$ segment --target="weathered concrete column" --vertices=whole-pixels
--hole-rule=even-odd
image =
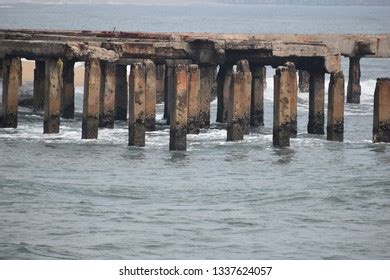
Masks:
[[[316,72],[310,72],[310,79],[309,102],[309,111],[308,134],[317,134],[322,135],[325,133],[324,128],[324,97],[325,87],[324,83],[325,81],[325,77],[324,73]]]
[[[227,133],[227,141],[236,141],[243,140],[245,134],[249,133],[249,129],[251,96],[252,75],[251,74],[248,61],[246,60],[242,60],[237,63],[237,71],[233,72],[231,84],[229,104],[228,105]]]
[[[33,100],[33,106],[35,111],[40,111],[44,109],[45,87],[45,61],[37,61],[39,60],[35,61],[34,78]]]
[[[165,88],[164,95],[164,117],[167,121],[168,126],[170,123],[170,113],[172,109],[172,104],[171,100],[173,96],[174,80],[174,72],[175,66],[172,62],[167,62],[166,67],[165,83],[164,88]]]
[[[252,66],[252,82],[251,103],[251,107],[250,126],[254,127],[264,126],[264,92],[266,84],[266,67],[262,66]]]
[[[226,108],[224,101],[224,89],[225,77],[228,70],[226,69],[230,66],[226,65],[220,65],[220,67],[217,76],[217,117],[216,121],[220,123],[224,123],[225,119],[224,118],[224,112],[226,111],[225,106]]]
[[[223,91],[223,97],[221,100],[223,104],[222,108],[221,109],[222,117],[221,122],[226,124],[228,116],[228,111],[230,96],[231,85],[233,72],[233,65],[226,65],[226,71],[224,80]]]
[[[46,134],[59,133],[60,117],[60,110],[62,87],[62,61],[58,59],[47,59],[45,67],[45,83],[44,114],[44,133]]]
[[[299,88],[300,92],[309,92],[310,80],[310,73],[308,71],[300,70],[299,71]]]
[[[200,66],[200,116],[201,114],[200,123],[200,128],[209,128],[210,124],[210,105],[212,97],[212,87],[214,79],[214,75],[215,67],[213,66],[206,66],[202,65],[204,66]]]
[[[0,78],[3,78],[3,59],[1,56],[0,61]]]
[[[297,77],[297,73],[295,67],[296,66],[292,63],[289,62],[284,65],[288,68],[287,74],[288,82],[289,98],[291,99],[289,100],[290,112],[290,137],[293,138],[297,137],[297,106],[298,94]]]
[[[281,66],[277,68],[276,73],[274,77],[274,109],[273,132],[273,146],[281,148],[290,146],[291,124],[291,102],[290,94],[292,89],[290,88],[294,87],[291,82],[291,77],[296,70],[292,67],[285,66]]]
[[[347,103],[351,103],[358,104],[360,103],[361,89],[360,80],[361,76],[360,63],[360,57],[350,57],[349,62],[350,60],[349,69],[349,77],[347,89]]]
[[[170,132],[170,142],[169,147],[170,151],[178,150],[181,151],[185,151],[187,146],[187,134],[188,100],[188,67],[185,65],[177,65],[175,69],[174,76],[174,99],[173,110],[171,111]]]
[[[20,69],[18,71],[19,77],[19,86],[22,86],[23,84],[23,69],[22,60],[20,59],[19,58],[17,62],[18,66],[16,66]]]
[[[2,127],[9,128],[16,128],[17,126],[18,100],[18,96],[20,84],[20,75],[19,71],[21,70],[20,65],[20,58],[12,57],[5,57],[3,63],[3,84],[2,107]]]
[[[129,142],[129,146],[137,146],[141,147],[145,146],[145,94],[146,90],[145,79],[145,66],[141,63],[134,63],[131,67],[129,82]]]
[[[85,62],[85,70],[84,93],[83,111],[82,130],[82,139],[97,139],[98,135],[99,119],[99,105],[100,97],[101,75],[100,61],[96,59],[93,59]]]
[[[156,96],[157,92],[156,77],[156,66],[152,60],[145,60],[144,64],[145,64],[146,77],[145,104],[145,129],[148,131],[152,131],[156,130]]]
[[[75,96],[74,73],[74,68],[75,62],[73,61],[68,60],[64,60],[62,73],[63,87],[61,105],[61,116],[66,119],[73,119],[74,117],[75,103]]]
[[[156,66],[156,102],[159,104],[163,102],[164,102],[165,83],[165,79],[166,65],[162,64],[160,64]]]
[[[377,82],[374,99],[374,114],[373,137],[373,143],[383,142],[390,143],[390,78],[379,78]]]
[[[115,99],[115,120],[127,120],[128,95],[127,69],[127,65],[121,65],[117,64],[116,67],[116,76]]]
[[[114,128],[114,122],[115,100],[116,78],[116,68],[115,64],[108,62],[104,63],[101,63],[102,67],[101,68],[101,82],[100,95],[99,118],[99,127],[110,128]]]
[[[343,142],[344,132],[344,104],[345,102],[344,75],[342,71],[338,72],[331,73],[329,86],[328,99],[328,106],[327,129],[327,140],[334,141]]]
[[[200,128],[199,124],[200,120],[200,71],[198,65],[189,65],[188,70],[188,124],[188,133],[193,134],[200,134]]]

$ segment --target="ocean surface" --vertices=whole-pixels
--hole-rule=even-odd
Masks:
[[[168,152],[169,130],[162,120],[163,105],[158,105],[158,131],[147,133],[145,148],[128,148],[127,143],[127,126],[125,122],[116,122],[114,130],[100,129],[98,140],[81,141],[81,126],[82,88],[77,88],[76,99],[77,116],[74,121],[62,120],[59,135],[42,135],[43,117],[26,108],[19,107],[19,127],[15,129],[0,129],[0,259],[390,259],[390,144],[372,144],[373,100],[376,78],[390,75],[390,59],[362,59],[362,104],[345,106],[345,143],[327,142],[324,136],[307,135],[306,130],[308,118],[308,93],[300,93],[298,103],[299,134],[288,149],[275,149],[272,145],[272,123],[273,69],[268,68],[268,85],[265,96],[265,127],[253,130],[241,143],[226,143],[226,129],[215,123],[216,101],[212,102],[212,128],[197,135],[188,136],[188,152]],[[0,8],[0,28],[91,29],[139,31],[179,31],[311,33],[390,33],[390,7],[325,7],[198,5],[61,5],[3,4]],[[342,62],[347,77],[347,62]],[[31,85],[24,85],[24,90],[31,90]]]

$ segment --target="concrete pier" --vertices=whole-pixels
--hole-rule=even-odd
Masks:
[[[187,137],[188,97],[188,67],[185,65],[177,65],[174,72],[174,95],[173,110],[171,111],[170,130],[170,140],[169,149],[172,151],[186,151],[187,145]]]
[[[144,64],[140,63],[134,63],[131,67],[129,82],[129,137],[128,142],[129,146],[133,146],[144,147],[145,145],[145,95],[146,91],[145,78],[145,68]]]
[[[3,84],[2,107],[2,127],[9,128],[16,128],[18,123],[17,119],[18,109],[18,98],[20,83],[20,70],[21,72],[20,63],[20,58],[14,57],[5,57],[3,61]]]
[[[300,92],[309,92],[310,82],[310,73],[307,71],[303,70],[299,70],[299,88]]]
[[[309,112],[308,133],[312,134],[325,135],[324,126],[324,107],[325,81],[325,77],[324,73],[318,72],[310,72],[310,80],[309,103]]]
[[[75,63],[74,61],[64,60],[62,73],[63,87],[61,105],[61,116],[66,119],[73,119],[74,117],[75,101],[75,96],[74,73],[74,67]]]
[[[60,110],[62,87],[62,61],[58,59],[52,59],[46,59],[45,71],[46,89],[45,87],[44,124],[44,133],[47,134],[59,133],[60,117]]]
[[[349,60],[350,61],[349,68],[349,77],[347,89],[347,103],[351,103],[358,104],[360,103],[361,89],[360,80],[361,76],[360,61],[360,57],[350,57]]]
[[[117,64],[115,69],[116,73],[116,77],[115,98],[115,120],[127,120],[128,98],[128,87],[127,66],[125,65],[121,65]]]
[[[200,66],[200,116],[201,114],[200,121],[200,128],[210,128],[210,105],[212,98],[212,88],[214,80],[214,72],[215,70],[213,66],[206,66],[202,65],[204,66]]]
[[[156,103],[157,86],[156,71],[156,67],[153,61],[149,60],[145,60],[144,62],[146,74],[146,80],[145,103],[145,129],[148,131],[152,131],[156,130]]]
[[[376,143],[381,142],[390,143],[390,78],[378,78],[374,98],[374,114],[373,137],[373,142]]]
[[[45,61],[35,60],[34,79],[33,100],[33,106],[35,111],[41,111],[44,109],[45,89]]]
[[[156,67],[156,102],[159,104],[164,102],[165,83],[165,79],[166,65],[162,64],[158,64]]]
[[[266,67],[262,66],[252,66],[252,80],[251,103],[250,126],[255,127],[264,126],[264,94],[266,83]]]
[[[97,139],[98,135],[99,119],[99,114],[101,78],[101,71],[100,64],[99,60],[93,59],[85,62],[85,70],[84,93],[83,109],[82,130],[82,139]]]
[[[189,65],[188,68],[188,123],[187,121],[188,129],[188,134],[199,134],[200,132],[200,75],[200,71],[198,65]]]
[[[295,71],[294,67],[288,66],[281,66],[277,68],[276,73],[274,77],[274,109],[273,132],[273,145],[279,148],[288,147],[290,146],[291,124],[291,107],[290,100],[291,102],[290,94],[293,89],[291,89],[295,86],[291,84],[291,77]]]
[[[237,63],[237,71],[233,72],[231,84],[229,104],[228,105],[227,133],[227,141],[236,141],[243,140],[245,133],[246,135],[249,131],[250,111],[252,76],[249,68],[249,64],[247,60],[242,60]]]
[[[106,62],[101,64],[101,83],[100,94],[99,117],[99,127],[108,128],[114,128],[114,122],[115,100],[116,78],[116,66],[112,63]]]
[[[344,106],[345,100],[344,77],[343,72],[335,72],[331,73],[329,86],[328,99],[328,106],[327,129],[327,140],[334,141],[343,142],[344,134]]]

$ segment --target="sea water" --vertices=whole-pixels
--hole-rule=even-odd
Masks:
[[[81,140],[82,87],[76,88],[76,120],[61,120],[60,134],[43,136],[43,116],[25,108],[19,107],[19,125],[17,129],[0,129],[0,259],[292,259],[390,259],[390,146],[386,144],[372,144],[373,100],[376,78],[390,75],[390,59],[362,59],[362,101],[360,105],[345,104],[345,143],[327,142],[325,136],[307,135],[308,107],[308,93],[298,93],[298,137],[291,140],[291,148],[277,149],[272,147],[273,83],[273,69],[269,68],[265,96],[265,126],[251,131],[242,142],[227,143],[225,127],[216,123],[216,100],[211,104],[212,118],[211,129],[202,131],[200,135],[188,135],[188,152],[168,152],[169,130],[162,119],[163,105],[158,105],[158,131],[146,133],[146,148],[127,147],[127,123],[115,122],[115,129],[99,129],[99,140]],[[137,31],[186,31],[279,33],[390,33],[390,7],[331,7],[214,5],[56,5],[8,4],[0,7],[0,28],[91,29]],[[347,78],[348,63],[345,59],[342,65]]]

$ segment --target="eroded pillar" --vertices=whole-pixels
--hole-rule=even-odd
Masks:
[[[226,123],[227,121],[228,115],[228,111],[230,96],[231,85],[233,69],[233,65],[226,65],[226,71],[224,81],[223,90],[222,94],[223,94],[221,101],[223,104],[221,111],[222,116],[221,123]]]
[[[347,89],[347,103],[351,103],[358,104],[360,103],[361,89],[360,80],[361,76],[360,61],[360,57],[350,57],[349,62],[350,60],[349,69],[349,77]]]
[[[297,103],[298,95],[297,76],[297,72],[293,63],[288,62],[285,65],[288,69],[287,73],[288,83],[289,96],[290,100],[289,99],[290,113],[290,137],[293,138],[297,137]]]
[[[165,83],[164,88],[165,89],[164,94],[164,117],[167,121],[168,126],[170,123],[170,113],[172,109],[172,102],[171,100],[173,96],[174,80],[174,74],[175,64],[171,62],[167,62],[166,67]]]
[[[209,128],[210,124],[210,105],[212,97],[212,87],[214,79],[214,75],[215,67],[206,65],[208,66],[200,66],[200,116],[201,114],[200,121],[200,128]]]
[[[156,128],[156,100],[157,88],[156,81],[157,83],[156,74],[156,66],[152,60],[145,60],[144,64],[145,64],[146,77],[145,104],[145,129],[148,131],[154,131]]]
[[[198,65],[189,65],[188,70],[188,133],[193,134],[199,134],[200,130],[199,121],[200,123],[200,71]]]
[[[46,134],[59,133],[60,117],[60,110],[62,87],[62,61],[58,59],[47,59],[45,66],[45,92],[44,105],[44,133]]]
[[[141,63],[135,63],[131,66],[131,70],[129,80],[129,140],[128,142],[129,146],[136,146],[141,147],[145,146],[145,94],[146,90],[145,79],[145,66]]]
[[[156,102],[159,104],[164,102],[165,83],[165,79],[166,65],[162,64],[160,64],[156,66]]]
[[[303,70],[299,70],[299,88],[300,92],[309,92],[310,82],[310,73],[307,71]]]
[[[236,141],[243,140],[245,134],[249,133],[250,111],[252,76],[249,68],[249,64],[247,60],[242,60],[237,63],[237,71],[233,73],[232,77],[229,102],[228,107],[227,132],[227,141]]]
[[[127,120],[128,97],[127,65],[123,65],[117,64],[115,69],[116,73],[116,77],[115,98],[115,120]]]
[[[9,128],[17,128],[18,101],[18,96],[20,84],[20,70],[21,72],[20,63],[20,58],[12,57],[5,57],[3,63],[3,82],[2,105],[2,127]]]
[[[321,72],[311,72],[310,75],[309,103],[309,111],[308,134],[315,134],[322,135],[325,133],[324,128],[324,100],[325,84],[324,86],[325,78],[325,74]]]
[[[3,78],[3,59],[1,56],[0,61],[0,78]]]
[[[84,93],[83,111],[82,128],[82,139],[97,139],[98,135],[99,121],[99,108],[101,80],[101,72],[100,63],[98,59],[93,59],[85,62],[85,70]]]
[[[220,67],[217,76],[217,117],[216,121],[220,123],[224,123],[224,115],[226,104],[225,106],[224,99],[224,84],[228,66],[226,65],[220,65]]]
[[[381,142],[390,143],[390,78],[381,78],[377,80],[377,83],[374,98],[374,114],[373,137],[373,142],[376,143]]]
[[[61,104],[61,116],[66,119],[73,119],[74,117],[75,103],[75,96],[74,73],[74,68],[75,62],[73,61],[68,60],[64,60],[63,65],[62,77],[63,83],[63,88]]]
[[[34,78],[33,100],[33,107],[35,111],[40,111],[44,109],[45,89],[45,61],[37,61],[39,60],[35,61]]]
[[[343,142],[344,132],[344,104],[345,99],[344,78],[343,71],[331,73],[329,86],[328,99],[328,106],[327,129],[327,140],[334,141]]]
[[[290,146],[291,124],[291,103],[290,94],[294,85],[291,84],[291,78],[290,78],[295,70],[291,67],[285,66],[281,66],[277,68],[276,73],[274,77],[274,109],[273,132],[273,146],[281,148]]]
[[[114,128],[114,122],[115,100],[116,78],[116,70],[115,72],[116,67],[114,63],[107,62],[102,64],[101,71],[102,69],[101,78],[100,100],[99,113],[99,127],[110,128]]]
[[[187,147],[187,128],[188,106],[188,67],[185,65],[177,65],[174,72],[174,87],[173,110],[171,111],[170,132],[170,140],[169,149],[172,151],[177,150],[181,151],[185,151]]]
[[[266,67],[262,66],[252,66],[252,84],[251,101],[251,105],[250,126],[254,127],[264,126],[264,94],[266,83]]]

